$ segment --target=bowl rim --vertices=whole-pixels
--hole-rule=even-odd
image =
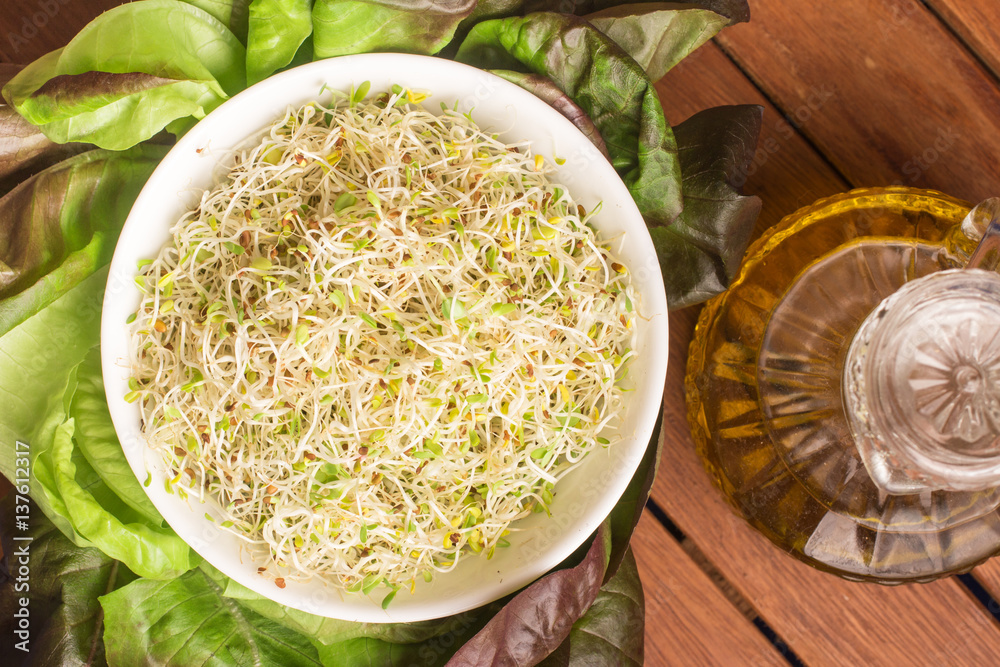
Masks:
[[[154,489],[163,485],[143,486],[144,491],[173,530],[195,551],[229,578],[272,601],[313,614],[355,622],[411,622],[444,617],[481,606],[516,591],[544,575],[571,555],[599,526],[621,498],[644,455],[659,415],[667,364],[667,335],[666,296],[651,239],[636,205],[610,163],[604,157],[586,168],[599,171],[602,202],[610,191],[619,199],[626,193],[625,213],[642,224],[627,232],[637,234],[642,254],[652,253],[653,266],[644,266],[648,284],[643,290],[650,321],[643,325],[656,335],[646,335],[651,349],[642,366],[652,368],[652,379],[644,388],[656,396],[643,398],[630,441],[642,442],[622,454],[624,463],[602,497],[598,497],[568,533],[526,565],[518,568],[481,592],[457,591],[446,600],[436,599],[401,605],[400,595],[386,611],[371,597],[349,594],[317,604],[302,602],[299,582],[284,589],[260,584],[271,582],[221,565],[211,544],[197,536],[195,523],[165,505]],[[165,181],[178,194],[176,170],[196,157],[210,142],[205,133],[237,117],[246,106],[276,93],[285,95],[281,108],[299,105],[318,95],[305,90],[306,82],[343,76],[343,72],[359,71],[366,74],[351,78],[355,84],[370,78],[369,71],[411,67],[433,72],[429,76],[474,77],[500,90],[509,106],[528,108],[535,123],[573,134],[574,141],[593,146],[580,130],[555,109],[526,90],[491,73],[452,60],[408,54],[380,53],[342,56],[306,64],[272,76],[244,90],[215,109],[176,142],[151,175],[138,196],[125,223],[110,266],[101,319],[101,359],[105,390],[114,426],[130,466],[141,484],[147,472],[145,461],[147,446],[127,423],[126,411],[136,415],[139,408],[124,402],[119,375],[123,372],[121,361],[128,351],[117,343],[127,339],[122,311],[121,284],[131,285],[136,272],[129,249],[136,229],[147,223],[147,212],[154,211]],[[192,189],[203,190],[216,184],[218,165],[232,155],[231,149],[214,162],[212,180]],[[177,219],[156,220],[154,214],[154,235],[162,223],[171,228]],[[244,133],[244,142],[264,128],[261,124]],[[190,502],[197,510],[197,499]]]

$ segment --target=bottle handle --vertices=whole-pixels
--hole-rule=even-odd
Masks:
[[[1000,198],[994,197],[983,201],[974,207],[962,222],[962,230],[968,237],[973,238],[980,235],[980,241],[970,257],[965,268],[977,268],[987,270],[996,270],[1000,262]]]

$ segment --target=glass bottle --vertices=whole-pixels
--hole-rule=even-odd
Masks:
[[[969,213],[970,205],[937,192],[895,187],[858,190],[822,200],[787,217],[751,248],[734,285],[704,308],[690,348],[686,381],[688,416],[698,451],[710,475],[736,510],[781,549],[818,568],[852,579],[892,583],[927,580],[968,570],[1000,549],[1000,273],[965,268],[988,220]]]

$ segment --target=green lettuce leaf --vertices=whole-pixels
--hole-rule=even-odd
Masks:
[[[137,510],[117,495],[90,463],[76,440],[82,437],[72,416],[79,375],[100,373],[99,352],[93,347],[88,359],[71,373],[60,402],[52,406],[41,428],[32,441],[32,497],[55,513],[48,515],[64,533],[80,546],[95,546],[111,557],[122,562],[138,575],[155,579],[172,578],[192,568],[200,559],[158,516],[152,508],[147,512]],[[104,447],[103,452],[119,460],[110,467],[125,465],[121,448]],[[149,512],[158,518],[150,521]]]
[[[47,308],[0,338],[0,402],[5,407],[0,416],[0,472],[10,480],[14,479],[16,441],[27,443],[35,450],[35,435],[45,427],[50,404],[61,403],[63,391],[71,371],[84,357],[89,349],[99,338],[99,310],[103,299],[106,269],[84,280]],[[43,498],[36,498],[48,515],[52,516]]]
[[[111,493],[141,515],[146,522],[157,527],[166,526],[165,522],[144,491],[124,456],[109,411],[104,388],[99,348],[94,347],[90,351],[75,371],[75,389],[69,397],[67,416],[75,422],[74,443],[89,465],[95,471]]]
[[[264,79],[292,62],[297,52],[312,34],[312,18],[313,0],[254,0],[249,9],[249,33],[247,45],[247,83],[251,85]]]
[[[0,587],[0,628],[7,642],[16,637],[14,612],[20,607],[19,598],[27,598],[30,617],[30,653],[23,654],[25,665],[106,665],[103,641],[104,618],[98,598],[135,579],[134,575],[123,566],[96,549],[79,549],[39,513],[37,506],[29,503],[30,528],[27,532],[17,531],[10,524],[14,515],[14,498],[12,493],[3,503],[2,533],[4,554],[8,554],[12,572],[18,550],[26,542],[14,542],[13,535],[30,537],[30,581],[17,582],[10,576]],[[10,659],[20,654],[11,649],[6,657]]]
[[[675,128],[683,172],[684,210],[680,218],[670,227],[649,227],[661,267],[671,308],[679,308],[703,301],[725,290],[737,272],[761,206],[759,198],[740,195],[740,190],[754,153],[762,117],[762,107],[747,105],[713,108],[696,114]]]
[[[471,13],[476,3],[471,0],[316,0],[313,11],[314,51],[316,59],[359,53],[394,51],[430,55],[438,52],[451,41],[461,21]]]
[[[605,141],[613,165],[628,187],[641,213],[649,225],[668,225],[679,215],[682,207],[681,190],[681,171],[674,136],[664,117],[657,93],[640,66],[604,34],[579,17],[538,12],[529,16],[485,21],[474,26],[459,48],[456,59],[478,67],[527,71],[548,77],[591,117]]]
[[[34,176],[0,200],[0,402],[4,407],[0,415],[0,473],[12,479],[15,441],[30,441],[52,397],[61,393],[70,372],[98,340],[106,272],[103,268],[110,260],[118,234],[137,193],[167,148],[145,146],[121,153],[93,151],[73,157]]]
[[[221,576],[208,565],[204,565],[170,581],[139,580],[99,598],[105,613],[104,643],[109,662],[114,665],[212,665],[241,666],[278,665],[285,667],[320,664],[316,648],[303,636],[261,616],[224,597],[216,578]]]
[[[360,638],[370,638],[392,643],[417,643],[436,636],[452,632],[459,627],[468,627],[471,623],[467,615],[461,614],[444,619],[414,623],[355,623],[311,614],[279,604],[245,587],[234,580],[226,579],[222,584],[225,597],[235,600],[264,617],[310,637],[320,644],[334,645]]]
[[[440,620],[447,630],[421,641],[410,643],[371,636],[363,636],[333,644],[323,644],[314,640],[320,660],[326,667],[410,667],[415,664],[424,667],[434,667],[445,665],[452,655],[484,626],[503,606],[503,601],[498,601],[468,612]]]
[[[249,7],[252,0],[183,0],[183,1],[200,8],[215,18],[224,25],[246,46],[248,35]]]
[[[66,419],[67,401],[67,388],[75,382],[75,366],[63,377],[62,384],[49,399],[45,412],[37,416],[38,424],[31,437],[26,440],[31,450],[31,464],[29,484],[29,492],[33,500],[61,532],[80,547],[93,547],[93,543],[75,529],[69,511],[57,485],[53,456],[51,449]],[[81,474],[78,482],[81,487],[89,489],[99,482],[95,472],[82,465],[79,469]],[[74,451],[70,456],[77,455],[73,465],[85,460],[80,452]]]
[[[728,18],[709,10],[697,8],[678,9],[677,3],[649,3],[645,4],[631,4],[608,8],[583,17],[613,40],[636,61],[641,65],[650,79],[655,82],[685,57],[717,34],[721,29],[730,23]]]
[[[455,664],[449,661],[455,653],[473,637],[502,607],[502,602],[495,602],[459,616],[464,622],[453,626],[451,630],[416,643],[400,643],[374,637],[360,637],[332,644],[324,644],[313,640],[321,663],[326,667],[411,667],[416,664],[425,667],[438,667]]]
[[[170,0],[142,0],[109,10],[90,23],[65,47],[40,58],[16,75],[3,89],[3,95],[16,110],[55,142],[83,141],[118,151],[148,139],[177,119],[201,118],[229,97],[245,87],[245,49],[229,29],[205,11],[187,3]]]
[[[410,667],[417,664],[423,667],[440,667],[446,664],[448,659],[472,634],[452,632],[433,639],[415,644],[392,643],[385,640],[363,637],[332,645],[315,644],[321,661],[325,667]]]
[[[330,643],[320,641],[331,638],[329,634],[316,635],[302,630],[316,648],[321,662],[328,667],[364,667],[396,665],[403,667],[414,665],[429,667],[444,665],[455,652],[478,632],[503,606],[506,600],[499,600],[474,610],[434,621],[409,624],[372,624],[355,624],[337,621],[348,630],[349,638]],[[242,604],[256,610],[243,599]]]

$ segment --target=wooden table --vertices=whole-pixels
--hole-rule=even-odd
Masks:
[[[974,202],[1000,193],[1000,35],[989,27],[1000,24],[1000,4],[993,0],[846,0],[823,2],[797,0],[752,0],[752,23],[731,28],[679,65],[657,84],[668,119],[675,124],[701,109],[719,104],[758,103],[766,107],[763,131],[746,189],[764,200],[758,231],[813,200],[854,187],[897,183],[939,189]],[[670,368],[665,399],[664,452],[653,495],[633,541],[646,593],[646,656],[648,665],[781,665],[981,665],[1000,664],[1000,560],[982,565],[970,574],[929,584],[891,588],[849,583],[815,571],[779,551],[730,512],[697,461],[684,416],[682,382],[686,353],[698,308],[689,308],[672,315]],[[0,57],[6,63],[25,63],[67,42],[85,23],[116,0],[24,0],[7,4],[0,20]]]

